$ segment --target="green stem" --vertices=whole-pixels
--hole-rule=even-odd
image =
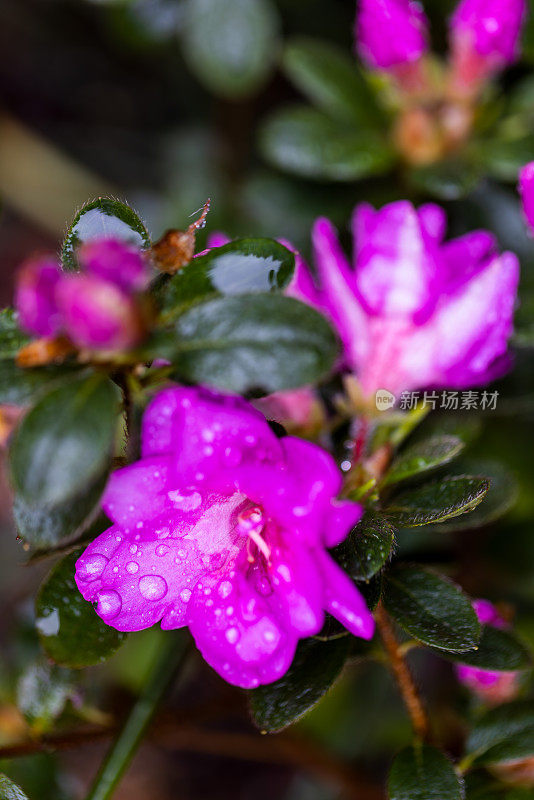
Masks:
[[[133,706],[126,721],[106,757],[85,800],[109,800],[138,748],[150,722],[172,679],[185,660],[187,649],[183,634],[164,633],[162,637],[163,641],[151,669],[145,685]]]

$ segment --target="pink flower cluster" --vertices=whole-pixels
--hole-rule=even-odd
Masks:
[[[143,335],[142,317],[136,295],[145,287],[148,277],[147,263],[140,251],[117,240],[101,239],[84,244],[76,254],[83,272],[75,273],[64,273],[57,262],[51,258],[32,260],[23,265],[19,273],[15,301],[22,327],[34,335],[46,337],[64,335],[78,347],[96,350],[122,350],[134,346]]]
[[[323,312],[337,329],[343,345],[343,366],[358,377],[363,393],[369,396],[381,388],[396,394],[428,386],[461,388],[484,383],[499,374],[506,365],[507,342],[511,334],[519,273],[518,258],[510,252],[499,254],[495,238],[487,231],[475,231],[448,242],[444,241],[446,219],[444,211],[438,205],[428,204],[416,209],[407,201],[397,201],[377,211],[367,204],[358,205],[353,216],[354,250],[353,267],[342,251],[333,225],[324,217],[316,221],[312,234],[317,283],[300,257],[290,292]]]
[[[162,391],[150,404],[143,419],[141,460],[112,474],[102,506],[114,524],[88,547],[76,564],[76,582],[85,599],[95,602],[97,612],[106,623],[124,632],[146,628],[161,620],[162,629],[172,629],[188,625],[204,658],[228,681],[244,688],[277,680],[290,666],[299,639],[319,633],[328,610],[355,635],[367,639],[373,636],[374,620],[356,586],[326,551],[342,541],[360,518],[363,509],[356,503],[336,500],[343,479],[332,457],[314,444],[290,436],[277,438],[261,413],[241,398],[217,394],[201,388],[173,388]]]
[[[518,687],[518,672],[497,672],[464,665],[457,665],[456,670],[458,680],[484,701],[493,705],[511,700],[516,696]],[[473,600],[473,607],[481,624],[490,626],[500,629],[506,629],[510,626],[489,601],[483,599]]]
[[[527,10],[526,0],[461,0],[450,20],[450,39],[453,67],[457,80],[467,86],[476,85],[515,60],[519,54],[519,38]],[[425,55],[428,49],[428,23],[421,4],[415,0],[359,0],[355,31],[357,48],[363,60],[372,68],[391,70],[404,65],[414,64]]]

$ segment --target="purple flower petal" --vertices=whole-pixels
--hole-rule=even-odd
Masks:
[[[78,260],[86,272],[113,284],[127,292],[139,291],[146,285],[148,278],[147,263],[140,250],[119,240],[111,239],[99,239],[84,244],[78,251]]]
[[[395,66],[416,61],[427,51],[427,21],[421,5],[414,0],[359,0],[356,21],[355,38],[358,51],[362,59],[372,68],[388,69]]]
[[[21,326],[30,333],[40,336],[52,336],[59,332],[61,325],[61,318],[57,306],[55,294],[57,286],[61,279],[61,272],[56,262],[50,258],[30,261],[21,267],[18,276],[15,297],[15,305],[19,314]]]

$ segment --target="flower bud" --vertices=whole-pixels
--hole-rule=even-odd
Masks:
[[[519,179],[519,192],[521,197],[524,215],[529,226],[532,232],[534,232],[534,162],[530,162],[521,169]]]
[[[387,70],[415,62],[427,51],[427,21],[421,5],[413,0],[359,0],[355,29],[356,47],[361,57],[371,68]]]
[[[78,252],[78,259],[85,272],[110,282],[128,292],[142,290],[146,284],[148,275],[147,264],[140,250],[115,239],[99,239],[83,245]]]
[[[69,275],[63,277],[56,291],[56,297],[62,318],[63,328],[69,338],[76,346],[93,350],[115,351],[129,349],[139,342],[143,335],[143,327],[140,310],[135,300],[113,284],[91,275]]]
[[[516,60],[519,54],[519,43],[522,24],[525,20],[527,8],[525,0],[462,0],[457,7],[451,19],[451,43],[454,79],[453,83],[456,89],[464,92],[475,91],[493,74]]]
[[[30,261],[23,265],[19,272],[17,286],[15,294],[15,305],[18,311],[21,326],[30,333],[40,336],[53,336],[59,329],[61,322],[55,299],[55,292],[57,285],[61,278],[61,273],[57,264],[50,257],[45,259]]]

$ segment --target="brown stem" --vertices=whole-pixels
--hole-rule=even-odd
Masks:
[[[415,734],[423,740],[429,739],[430,727],[427,715],[410,670],[404,658],[392,624],[381,602],[380,601],[375,612],[376,624],[389,660],[390,665],[410,717]]]

